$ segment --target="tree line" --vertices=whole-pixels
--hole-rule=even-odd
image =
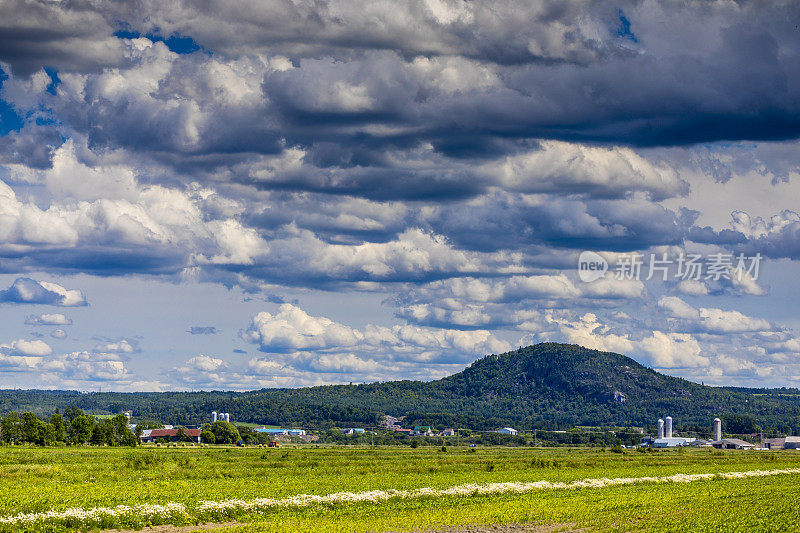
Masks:
[[[22,413],[10,412],[0,418],[0,441],[5,444],[31,444],[43,446],[62,444],[86,444],[116,446],[136,446],[140,439],[129,429],[127,416],[123,415],[98,420],[93,416],[86,414],[79,408],[72,406],[64,410],[63,414],[57,411],[50,416],[48,420],[42,420],[30,411]]]

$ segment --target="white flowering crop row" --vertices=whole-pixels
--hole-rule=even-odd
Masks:
[[[87,509],[81,508],[73,508],[61,511],[55,510],[33,513],[26,513],[8,516],[0,516],[0,526],[31,526],[47,524],[61,524],[78,529],[120,524],[163,524],[186,520],[189,516],[185,505],[171,502],[163,505],[143,504],[130,506],[124,505],[113,507],[103,507]]]
[[[341,492],[321,496],[305,494],[282,498],[261,498],[250,500],[233,499],[218,501],[202,501],[192,508],[180,503],[169,503],[162,505],[147,504],[86,509],[74,508],[61,511],[54,510],[0,517],[0,530],[35,529],[39,526],[52,525],[67,529],[108,528],[121,526],[138,526],[164,524],[194,523],[209,519],[228,518],[241,514],[263,512],[276,509],[365,502],[376,503],[394,499],[406,499],[460,497],[522,493],[543,490],[563,489],[600,488],[619,485],[673,483],[685,483],[715,479],[731,479],[796,474],[800,474],[800,469],[778,469],[710,474],[678,474],[661,477],[601,478],[562,482],[537,481],[531,482],[508,482],[477,484],[464,484],[442,489],[424,488],[405,490],[376,490],[360,492]]]
[[[795,474],[800,474],[800,469],[778,469],[712,474],[679,474],[661,477],[610,478],[587,479],[568,482],[535,481],[531,482],[508,482],[477,484],[464,484],[442,489],[426,488],[407,490],[378,490],[359,492],[340,492],[322,496],[304,494],[281,499],[265,498],[242,500],[205,501],[198,504],[197,511],[202,515],[209,515],[216,518],[233,516],[241,512],[260,512],[280,508],[303,507],[314,505],[329,505],[366,502],[376,503],[393,499],[437,498],[446,497],[463,497],[515,493],[519,494],[539,490],[562,489],[599,488],[620,485],[666,483],[686,483],[717,478],[730,479]]]

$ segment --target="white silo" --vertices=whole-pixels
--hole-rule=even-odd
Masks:
[[[211,416],[212,414],[212,423],[217,422],[218,418],[218,414],[216,411],[212,411]]]
[[[715,418],[713,422],[713,435],[714,441],[718,441],[722,440],[721,422],[720,418]]]
[[[659,439],[663,439],[664,437],[664,420],[662,419],[658,419],[657,424],[657,438]]]
[[[673,421],[672,417],[668,416],[667,415],[665,422],[665,437],[668,438],[672,438],[673,428]]]
[[[225,413],[224,415],[225,419],[225,422],[230,422],[230,415],[229,413]]]

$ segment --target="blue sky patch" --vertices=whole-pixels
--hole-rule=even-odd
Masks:
[[[16,112],[9,103],[0,98],[0,135],[5,135],[13,131],[18,131],[23,126],[23,120]],[[8,77],[2,69],[0,69],[0,91],[2,88],[3,83]]]
[[[192,37],[175,34],[169,36],[165,38],[157,33],[147,33],[143,34],[139,32],[127,30],[120,30],[113,33],[117,38],[126,39],[133,39],[143,37],[147,38],[154,42],[162,42],[173,52],[179,54],[190,54],[199,51],[204,51],[204,48],[197,43]]]
[[[45,90],[52,95],[56,95],[56,89],[61,83],[57,70],[49,67],[45,67],[44,70],[47,74],[50,77],[51,81],[48,85]]]
[[[622,10],[619,10],[619,23],[616,34],[620,38],[629,40],[633,42],[638,42],[638,40],[634,33],[631,30],[631,23]]]

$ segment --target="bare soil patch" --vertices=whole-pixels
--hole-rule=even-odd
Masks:
[[[163,525],[148,527],[138,530],[105,530],[105,533],[185,533],[215,529],[222,529],[244,525],[247,522],[228,522],[226,523],[211,523],[191,525],[182,526],[168,525]]]

